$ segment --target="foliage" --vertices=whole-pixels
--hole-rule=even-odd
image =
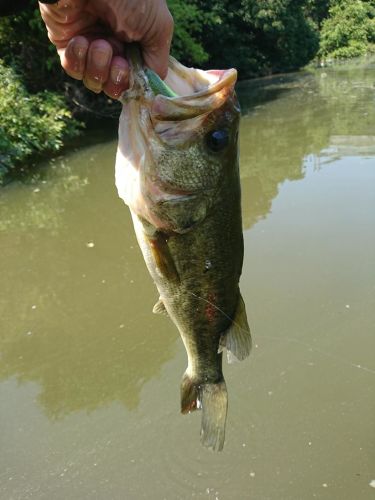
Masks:
[[[212,21],[210,13],[206,12],[193,3],[187,3],[180,0],[169,0],[168,5],[174,19],[175,24],[172,51],[175,57],[181,60],[183,59],[186,63],[200,65],[208,60],[209,56],[202,44],[201,37],[203,32]]]
[[[320,29],[323,20],[328,17],[329,8],[330,4],[330,0],[308,0],[305,9],[305,14],[314,22],[318,29]]]
[[[196,0],[196,4],[201,11],[206,10],[211,12],[212,19],[202,34],[202,42],[205,49],[210,55],[208,66],[233,66],[237,67],[242,78],[295,69],[305,65],[315,54],[318,49],[318,34],[314,24],[305,14],[304,8],[307,8],[308,0],[275,0],[271,2],[267,0]]]
[[[354,57],[366,54],[368,52],[370,45],[375,43],[375,4],[374,0],[335,0],[329,10],[329,17],[322,23],[320,52],[320,56],[324,57],[339,58],[343,58]]]
[[[26,8],[16,15],[0,18],[0,53],[3,57],[0,61],[0,113],[1,117],[0,128],[0,180],[16,166],[27,162],[32,156],[55,152],[61,149],[65,141],[78,134],[80,128],[78,122],[73,119],[64,97],[66,78],[61,68],[55,47],[48,40],[46,29],[39,12],[32,0],[25,0]]]
[[[0,180],[15,165],[26,160],[33,154],[40,154],[48,152],[58,151],[63,145],[63,140],[72,137],[77,134],[78,124],[72,117],[70,112],[66,107],[63,97],[53,92],[45,90],[36,94],[29,94],[14,71],[8,67],[0,59],[0,114],[1,118],[0,129]]]
[[[222,67],[235,66],[239,71],[240,78],[245,78],[298,69],[308,63],[319,51],[319,56],[342,57],[350,57],[366,53],[375,42],[375,0],[205,0],[169,0],[169,5],[175,19],[175,35],[173,48],[174,54],[185,62],[202,65],[206,67]]]
[[[55,47],[49,41],[47,35],[46,28],[42,20],[38,9],[35,8],[35,1],[29,0],[29,6],[16,15],[0,18],[0,54],[5,64],[13,67],[21,78],[29,91],[34,92],[45,89],[62,90],[62,84],[64,76]]]

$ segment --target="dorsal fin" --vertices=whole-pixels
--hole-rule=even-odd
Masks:
[[[232,363],[237,360],[240,361],[244,360],[248,356],[249,356],[252,344],[250,329],[248,324],[245,306],[242,296],[239,293],[239,300],[237,306],[236,312],[231,325],[223,334],[221,337],[219,347],[219,352],[221,352],[225,346],[227,350],[227,358],[229,363]]]

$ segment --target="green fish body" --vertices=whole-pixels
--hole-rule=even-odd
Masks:
[[[161,297],[154,307],[154,312],[167,314],[178,328],[187,352],[188,365],[181,382],[181,412],[186,413],[202,408],[201,442],[206,446],[215,450],[221,450],[224,444],[227,407],[227,392],[222,370],[222,350],[227,349],[229,358],[244,359],[250,353],[251,339],[244,304],[239,289],[239,282],[243,260],[243,243],[241,213],[241,199],[238,160],[238,132],[240,112],[234,89],[236,70],[204,71],[185,67],[172,58],[165,84],[171,92],[157,95],[149,70],[144,71],[139,57],[131,55],[131,88],[123,97],[123,111],[120,119],[119,144],[116,162],[116,184],[120,195],[130,208],[136,233],[146,264]]]

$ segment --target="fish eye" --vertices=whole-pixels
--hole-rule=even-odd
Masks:
[[[206,143],[209,149],[214,152],[219,152],[221,151],[228,145],[229,141],[229,135],[227,131],[225,130],[214,130],[209,132],[206,136]]]

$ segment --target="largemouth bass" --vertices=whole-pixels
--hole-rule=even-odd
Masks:
[[[130,208],[138,241],[149,271],[157,287],[160,297],[154,308],[154,313],[166,313],[178,328],[187,352],[188,365],[181,382],[181,412],[186,413],[202,408],[201,439],[204,446],[220,451],[224,444],[227,409],[227,392],[222,370],[222,351],[226,347],[229,358],[244,359],[250,353],[251,339],[244,304],[239,289],[239,282],[243,260],[243,245],[238,158],[238,132],[240,111],[234,90],[237,72],[233,69],[205,71],[185,67],[171,57],[165,82],[167,91],[157,90],[152,84],[149,71],[143,68],[139,54],[132,52],[129,57],[131,69],[130,88],[122,98],[123,105],[119,129],[119,142],[116,163],[116,185],[120,196]]]

